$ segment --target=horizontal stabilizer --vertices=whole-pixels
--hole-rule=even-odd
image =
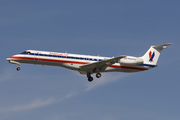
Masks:
[[[166,46],[172,45],[172,43],[168,43],[166,44],[165,44],[157,46],[153,46],[153,48],[162,50],[163,49],[168,47]]]

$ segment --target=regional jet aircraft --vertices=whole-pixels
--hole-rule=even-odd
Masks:
[[[156,67],[157,62],[161,51],[169,45],[171,45],[171,43],[161,45],[157,46],[151,46],[149,50],[141,57],[126,56],[112,57],[92,56],[88,55],[84,55],[65,53],[52,52],[33,50],[27,50],[19,54],[14,55],[6,59],[10,63],[16,64],[18,65],[17,69],[19,72],[20,68],[20,63],[37,64],[41,65],[45,65],[58,66],[77,71],[81,74],[87,75],[88,79],[89,82],[93,81],[93,77],[90,75],[95,73],[97,78],[100,78],[102,72],[136,72],[143,71]]]

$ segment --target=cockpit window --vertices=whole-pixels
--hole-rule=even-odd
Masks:
[[[26,54],[26,51],[25,51],[20,54]]]
[[[20,54],[31,54],[31,52],[27,51],[25,51]]]
[[[27,54],[31,54],[32,53],[28,51]]]

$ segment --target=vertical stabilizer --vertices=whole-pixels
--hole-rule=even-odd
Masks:
[[[144,56],[140,57],[144,60],[144,64],[147,64],[156,65],[161,52],[164,48],[167,48],[167,46],[172,44],[173,43],[169,43],[165,44],[157,46],[151,46],[149,50],[144,54]]]

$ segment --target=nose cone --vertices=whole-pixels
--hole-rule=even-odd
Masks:
[[[12,56],[5,59],[7,60],[8,61],[12,60]]]

